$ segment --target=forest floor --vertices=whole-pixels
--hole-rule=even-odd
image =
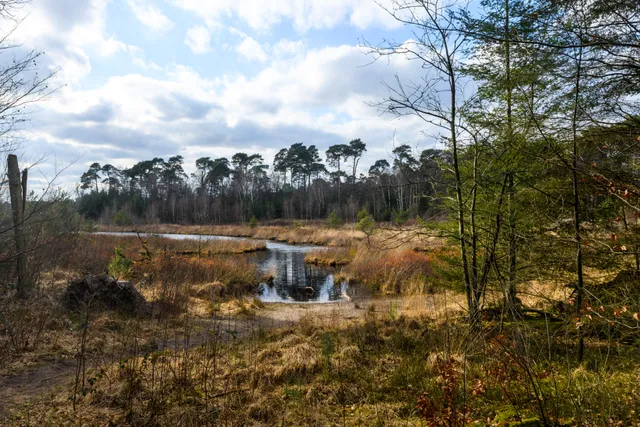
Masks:
[[[586,341],[587,359],[576,364],[574,334],[568,342],[564,323],[532,317],[516,324],[487,321],[474,331],[466,327],[457,305],[464,303],[460,294],[436,294],[412,297],[367,299],[333,304],[267,304],[251,313],[208,319],[191,319],[188,336],[177,334],[152,350],[133,351],[118,359],[87,359],[86,381],[74,398],[77,360],[49,364],[0,380],[3,426],[77,425],[192,426],[202,425],[336,425],[421,426],[456,425],[512,427],[638,425],[640,371],[635,348],[591,338]],[[529,348],[517,348],[524,328]]]

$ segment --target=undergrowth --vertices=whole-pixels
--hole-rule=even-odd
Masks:
[[[529,329],[526,335],[546,344],[539,348],[524,340],[513,324],[502,329],[494,324],[486,324],[471,335],[468,328],[454,320],[436,322],[425,318],[410,319],[400,315],[395,320],[385,314],[369,310],[363,320],[344,326],[329,326],[303,320],[298,326],[267,334],[259,331],[243,341],[233,339],[222,323],[213,328],[205,345],[189,350],[140,353],[103,369],[77,403],[75,414],[62,393],[54,399],[36,403],[15,414],[14,421],[23,425],[62,424],[70,422],[173,426],[210,425],[401,425],[454,426],[633,425],[637,420],[640,395],[638,384],[640,372],[632,357],[637,349],[626,347],[609,348],[606,353],[593,346],[589,360],[580,366],[571,360],[565,343],[560,339],[544,340],[545,329],[523,323],[518,327]]]

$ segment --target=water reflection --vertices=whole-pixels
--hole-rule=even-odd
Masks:
[[[267,250],[251,254],[241,255],[249,257],[255,261],[262,275],[267,274],[272,274],[274,278],[268,283],[261,283],[258,290],[258,298],[264,302],[314,302],[314,303],[339,301],[345,299],[347,286],[344,282],[334,283],[334,269],[325,267],[305,264],[304,259],[305,253],[319,247],[288,245],[290,244],[266,241]],[[153,234],[163,237],[178,239],[200,239],[204,240],[215,239],[245,240],[245,238],[218,236],[175,234]],[[136,233],[119,232],[104,232],[99,234],[134,235]]]
[[[345,283],[334,283],[334,270],[304,263],[305,253],[311,248],[305,247],[299,247],[268,242],[268,251],[256,255],[262,274],[274,274],[273,280],[268,283],[262,283],[259,288],[259,298],[265,302],[329,302],[343,300],[347,288]]]

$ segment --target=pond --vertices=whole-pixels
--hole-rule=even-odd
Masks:
[[[305,303],[322,303],[342,301],[346,299],[347,284],[343,282],[338,283],[334,282],[335,270],[332,268],[307,264],[303,260],[308,251],[322,248],[317,246],[300,246],[266,240],[267,250],[238,256],[243,256],[254,261],[258,267],[261,276],[267,274],[273,275],[273,280],[268,283],[260,283],[258,290],[258,298],[264,302]],[[203,235],[139,233],[143,235],[156,235],[162,237],[177,239],[206,239],[251,240],[246,238],[236,237]],[[106,232],[101,234],[126,235],[135,235],[135,233],[117,232]]]

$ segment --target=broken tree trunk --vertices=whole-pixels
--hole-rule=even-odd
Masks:
[[[19,298],[29,298],[33,289],[33,284],[28,270],[28,266],[26,242],[24,234],[24,210],[26,190],[26,169],[21,180],[21,176],[16,155],[10,154],[8,157],[8,175],[12,212],[14,225],[13,229],[15,246],[17,256],[18,294]]]

